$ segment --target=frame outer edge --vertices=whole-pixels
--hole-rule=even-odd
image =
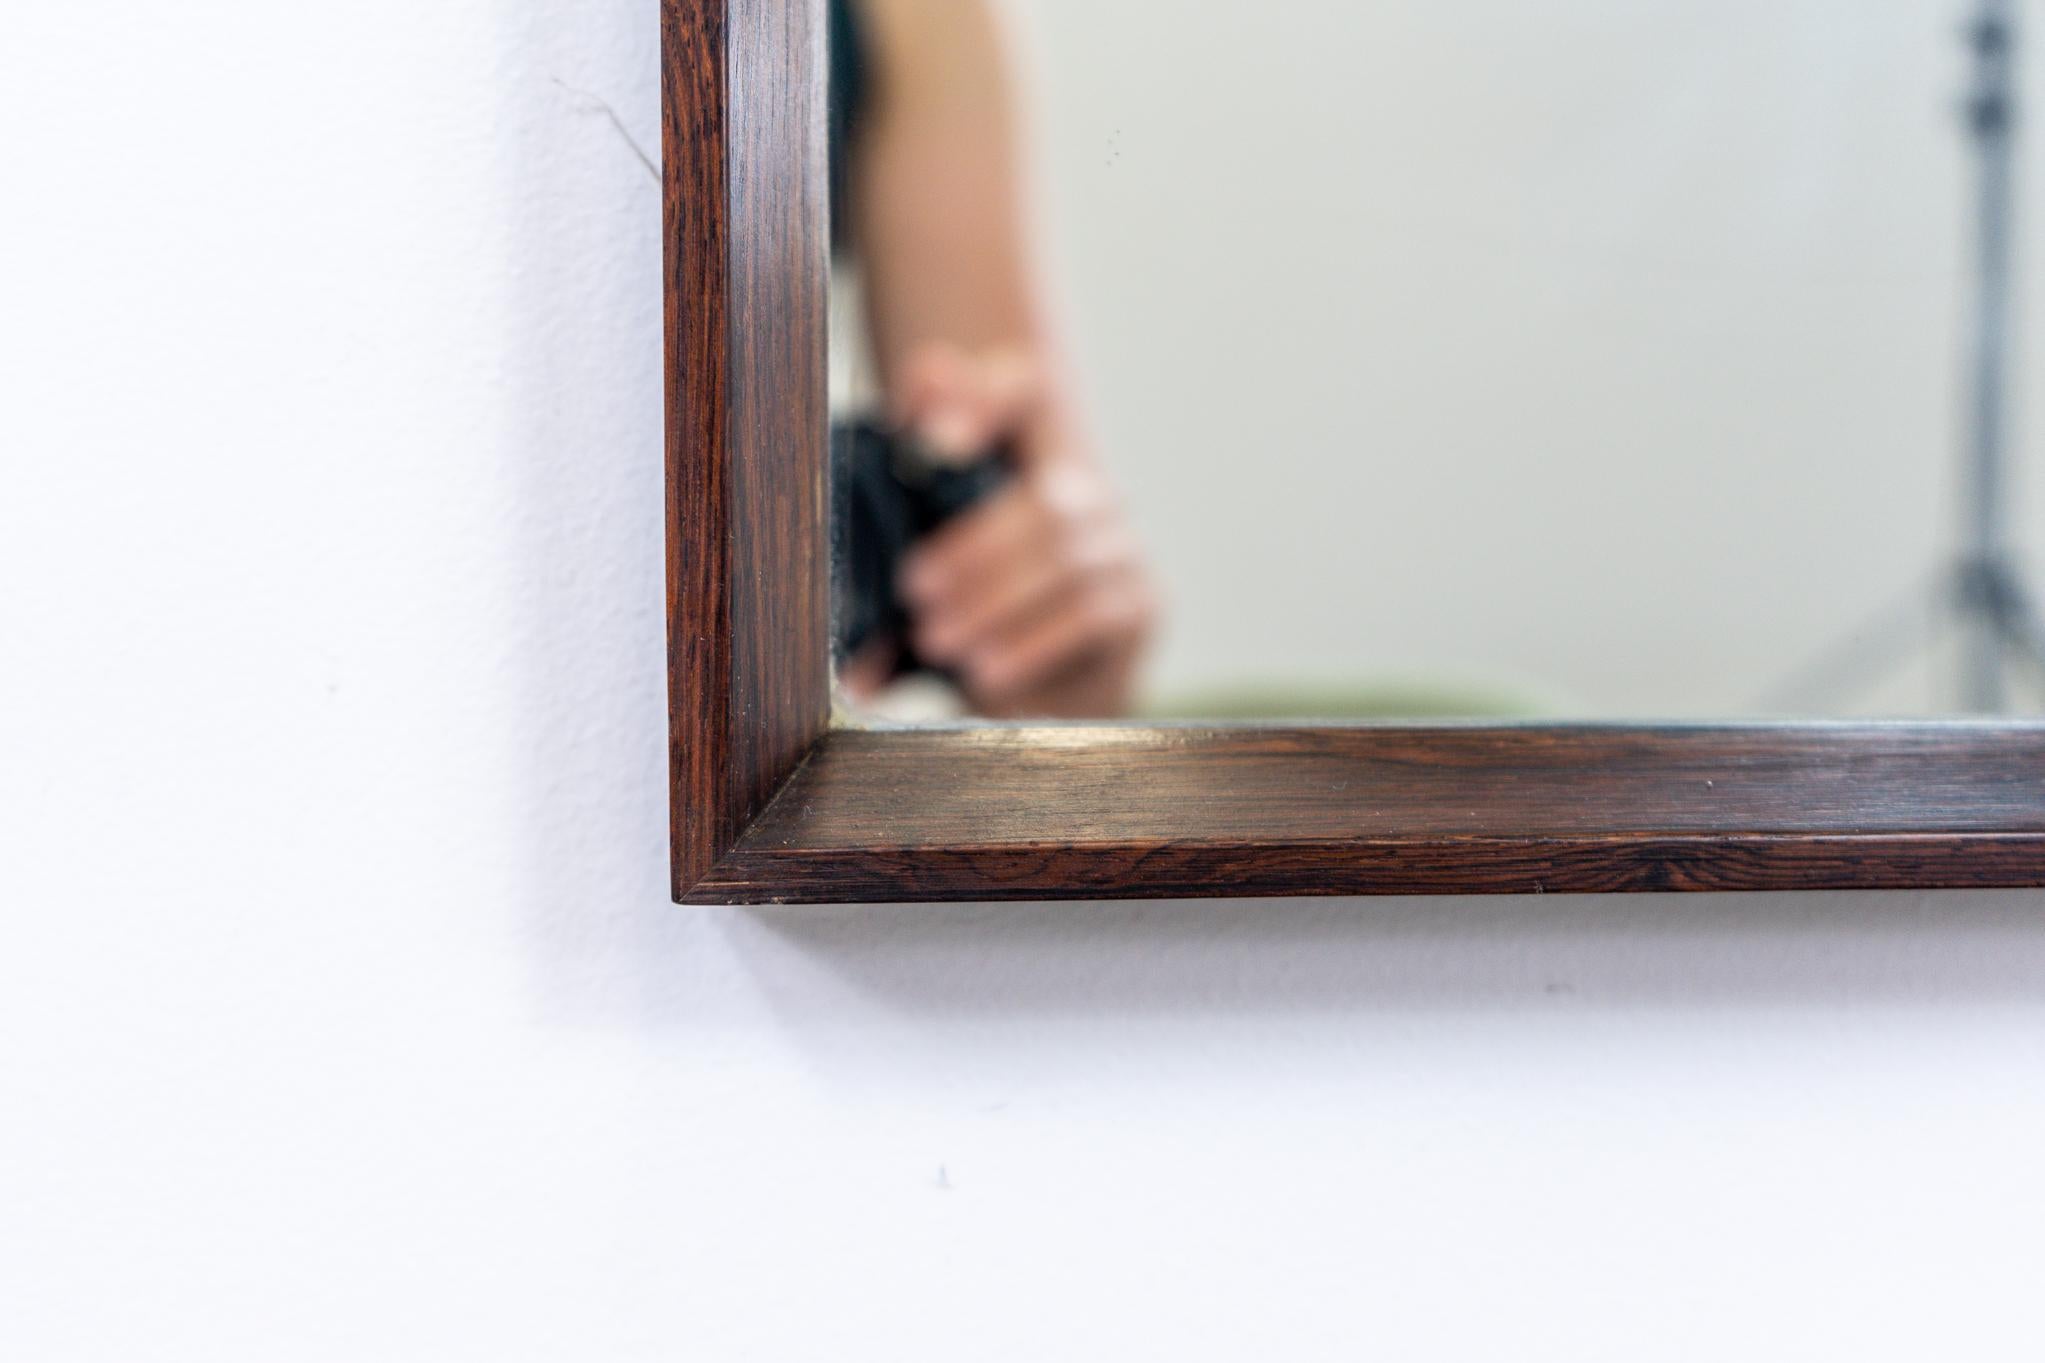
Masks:
[[[828,265],[824,111],[825,29],[821,0],[662,0],[666,433],[672,894],[679,903],[708,878],[826,730],[829,718],[825,315]]]
[[[664,373],[671,860],[672,889],[678,900],[705,876],[737,837],[728,799],[730,646],[728,430],[729,426],[728,75],[725,54],[727,0],[662,0]]]

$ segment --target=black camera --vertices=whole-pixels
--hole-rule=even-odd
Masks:
[[[870,642],[890,638],[896,644],[896,675],[926,669],[908,640],[908,612],[896,589],[900,566],[913,545],[996,490],[1009,477],[1005,451],[996,450],[967,463],[941,458],[912,436],[867,418],[834,423],[831,430],[831,491],[833,528],[834,644],[840,661]]]

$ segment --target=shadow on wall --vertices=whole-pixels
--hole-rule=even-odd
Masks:
[[[752,913],[762,935],[780,949],[753,953],[770,972],[785,950],[863,994],[930,1014],[1040,1013],[1466,1011],[1586,1007],[1668,1008],[2045,1003],[2045,893],[2011,891],[1964,894],[1665,895],[1287,900],[760,910]]]
[[[509,549],[518,633],[508,665],[518,671],[524,779],[512,798],[522,859],[520,917],[536,1011],[570,1023],[682,1029],[733,1022],[828,1029],[864,1015],[945,1018],[1297,1015],[1623,1008],[1926,1006],[2045,1002],[2045,895],[2027,892],[1970,895],[1662,896],[688,910],[667,903],[659,195],[630,148],[578,90],[606,99],[642,147],[658,146],[658,36],[651,10],[636,1],[502,5],[505,446],[521,515]]]

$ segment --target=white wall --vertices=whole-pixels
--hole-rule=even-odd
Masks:
[[[655,194],[627,152],[550,79],[608,93],[645,137],[656,123],[652,4],[381,0],[330,10],[214,3],[10,6],[0,16],[0,139],[7,171],[0,452],[0,1357],[31,1361],[1247,1358],[2036,1357],[2045,1167],[2045,901],[2034,895],[1022,906],[755,912],[672,909],[663,893]]]

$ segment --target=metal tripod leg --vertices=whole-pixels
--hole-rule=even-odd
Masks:
[[[1980,626],[1986,663],[1992,670],[1999,690],[2004,664],[2013,658],[2027,664],[2035,680],[2045,686],[2045,622],[2041,622],[2014,568],[2004,561],[1970,566],[1967,579],[1968,605],[1981,616]]]

